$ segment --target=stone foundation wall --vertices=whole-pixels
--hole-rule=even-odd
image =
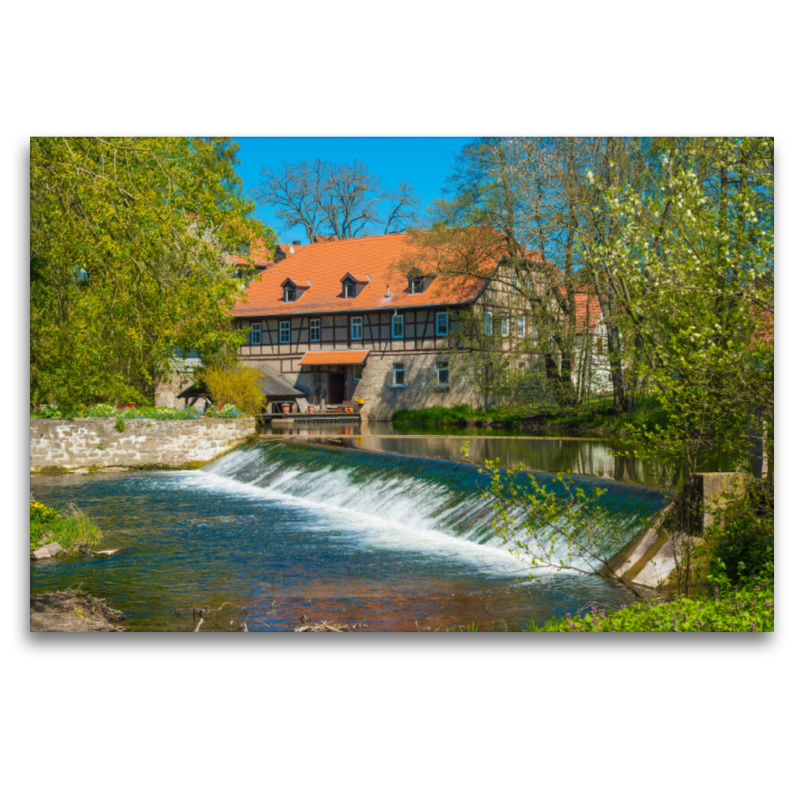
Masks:
[[[182,467],[194,462],[211,460],[255,433],[255,418],[221,419],[209,418],[194,420],[125,420],[125,430],[121,432],[115,429],[116,419],[89,418],[72,420],[30,420],[30,470],[34,471],[47,467],[59,467],[69,469],[84,467],[140,467],[149,466]]]
[[[438,386],[437,361],[447,358],[440,352],[413,354],[389,351],[382,353],[374,352],[370,355],[364,368],[362,377],[355,387],[352,397],[365,400],[361,411],[366,418],[377,420],[389,420],[395,411],[403,409],[419,409],[436,406],[450,407],[464,403],[475,406],[476,402],[475,391],[465,368],[459,366],[454,358],[447,359],[449,364],[449,385],[445,387]],[[394,363],[403,363],[405,370],[405,387],[393,387]]]

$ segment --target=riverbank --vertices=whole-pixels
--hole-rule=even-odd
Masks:
[[[408,426],[470,428],[503,428],[545,433],[594,434],[624,436],[634,427],[653,426],[663,422],[661,408],[651,401],[643,400],[634,412],[617,412],[610,397],[591,398],[577,407],[570,408],[523,406],[498,406],[487,410],[470,408],[466,403],[450,408],[440,406],[423,409],[397,411],[392,417],[392,423],[399,427]]]
[[[92,596],[86,592],[74,588],[60,591],[30,595],[30,632],[121,632],[126,630],[121,623],[126,619],[122,612],[108,607],[104,600]]]

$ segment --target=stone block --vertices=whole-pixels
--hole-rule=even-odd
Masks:
[[[53,542],[34,551],[31,555],[32,558],[36,560],[40,560],[53,557],[64,550],[61,545],[55,542]]]
[[[724,507],[733,499],[742,495],[745,491],[747,476],[742,473],[696,473],[692,478],[686,490],[688,531],[696,534],[700,533],[713,523],[715,512]]]

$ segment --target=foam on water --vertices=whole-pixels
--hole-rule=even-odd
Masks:
[[[481,495],[488,482],[476,469],[466,464],[314,446],[274,443],[237,450],[197,472],[171,473],[178,483],[208,491],[259,498],[266,503],[265,514],[273,502],[309,511],[302,521],[309,531],[323,531],[328,527],[348,530],[354,545],[371,548],[384,548],[466,559],[479,568],[525,575],[531,570],[514,557],[492,528],[492,501]],[[602,501],[614,514],[615,524],[634,535],[640,528],[642,515],[652,516],[660,507],[664,498],[657,492],[640,487],[582,478],[575,481],[591,487],[600,483],[608,490]],[[574,556],[573,566],[586,567],[586,560]],[[553,481],[553,475],[540,474],[538,481]],[[555,555],[569,561],[565,547]]]

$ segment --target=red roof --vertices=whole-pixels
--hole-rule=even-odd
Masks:
[[[250,252],[252,261],[254,266],[264,268],[270,268],[276,263],[261,239],[253,239],[250,244]],[[275,255],[280,257],[276,260],[279,262],[299,251],[304,245],[277,244],[275,250]],[[231,263],[238,266],[250,266],[251,262],[247,258],[240,256],[229,256]]]
[[[292,257],[276,263],[248,286],[245,302],[236,303],[231,313],[235,316],[285,315],[312,312],[336,312],[465,303],[474,301],[487,283],[486,277],[438,275],[431,256],[423,256],[407,232],[353,239],[318,242],[298,248]],[[435,276],[422,293],[409,295],[408,265],[412,263],[426,273]],[[289,277],[297,284],[311,284],[295,302],[283,302],[282,283]],[[348,273],[367,283],[355,298],[343,298],[342,278]],[[488,277],[497,264],[498,257],[486,255],[477,269]]]
[[[321,365],[360,364],[365,361],[370,352],[369,348],[364,350],[345,350],[323,351],[307,351],[300,361],[300,365]]]
[[[578,332],[585,330],[590,330],[596,326],[602,314],[600,303],[597,297],[585,292],[576,292],[574,296],[576,311],[576,328]]]

